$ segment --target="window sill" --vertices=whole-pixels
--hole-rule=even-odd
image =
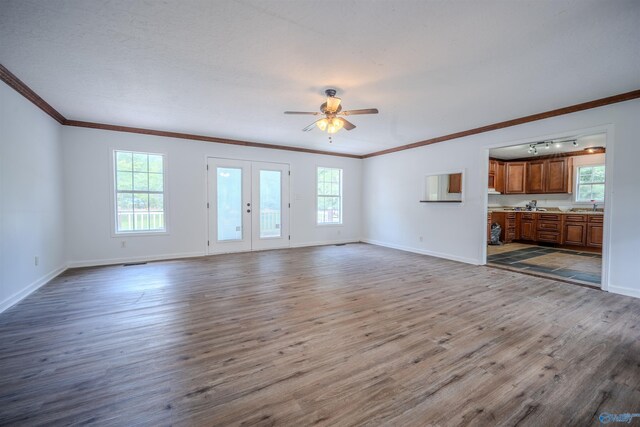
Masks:
[[[144,232],[140,231],[128,232],[118,232],[112,233],[112,238],[133,237],[139,237],[160,236],[164,236],[169,235],[169,232],[165,230],[166,231],[152,231]]]

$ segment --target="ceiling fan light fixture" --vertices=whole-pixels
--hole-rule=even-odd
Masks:
[[[329,121],[327,118],[323,118],[323,119],[316,121],[316,125],[321,131],[325,131],[326,130],[328,125],[329,125]]]
[[[342,129],[344,125],[343,121],[339,118],[332,118],[331,120],[330,118],[327,128],[327,132],[331,134],[335,133]]]
[[[328,113],[333,113],[337,112],[341,102],[341,99],[337,97],[333,96],[329,96],[327,99],[326,105],[326,109]]]

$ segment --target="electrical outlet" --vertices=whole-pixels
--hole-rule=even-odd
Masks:
[[[121,248],[126,248],[126,241],[121,241]]]
[[[39,265],[39,258],[40,257],[36,256],[34,258],[34,265],[37,266]]]
[[[419,236],[419,241],[422,242],[423,242],[423,236]]]

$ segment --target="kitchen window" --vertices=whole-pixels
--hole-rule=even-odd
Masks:
[[[576,202],[603,202],[605,193],[605,165],[593,165],[591,166],[586,166],[578,167],[577,174]]]
[[[342,224],[342,169],[322,167],[317,167],[317,225]]]
[[[123,151],[114,151],[115,193],[115,230],[117,234],[138,233],[154,233],[166,231],[165,203],[165,162],[164,155],[160,154]]]

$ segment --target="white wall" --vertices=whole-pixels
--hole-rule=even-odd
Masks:
[[[357,159],[212,143],[82,128],[63,127],[67,229],[67,251],[69,266],[93,265],[126,261],[204,255],[206,251],[207,230],[206,189],[206,156],[272,162],[289,163],[291,168],[291,246],[298,246],[355,241],[361,240],[361,201],[362,197],[361,174],[362,161]],[[110,185],[113,149],[164,153],[167,157],[167,187],[169,233],[165,235],[112,237]],[[342,226],[317,226],[315,222],[316,166],[343,167],[344,210]],[[122,240],[126,240],[126,248],[121,247]]]
[[[5,84],[0,84],[0,312],[12,305],[65,269],[62,164],[60,134],[60,125],[34,105]],[[40,261],[35,265],[36,255]]]
[[[637,267],[637,255],[640,251],[640,222],[636,219],[640,208],[640,189],[637,170],[640,157],[640,100],[635,100],[450,141],[382,156],[365,159],[363,173],[363,234],[365,241],[478,264],[484,261],[486,226],[486,185],[488,149],[565,135],[571,135],[583,130],[607,131],[607,169],[608,197],[605,220],[610,229],[605,228],[605,238],[611,237],[610,256],[603,261],[609,265],[608,281],[604,286],[610,291],[640,297],[640,284]],[[464,202],[460,204],[422,204],[417,202],[422,194],[425,174],[464,171]]]
[[[582,208],[593,206],[590,202],[575,202],[575,191],[570,194],[512,194],[488,195],[489,206],[516,207],[525,207],[528,202],[535,199],[538,207],[560,207],[573,208],[577,207]],[[574,190],[575,190],[576,175],[578,167],[589,165],[598,165],[605,164],[605,154],[590,154],[592,155],[573,156],[573,164]],[[598,203],[598,208],[604,208],[604,203]]]

